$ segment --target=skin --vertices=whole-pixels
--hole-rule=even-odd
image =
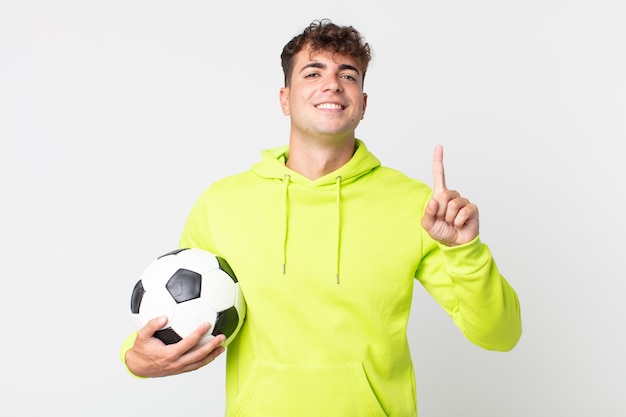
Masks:
[[[349,161],[354,153],[355,145],[355,130],[364,116],[367,103],[367,95],[363,91],[363,74],[356,61],[351,57],[320,51],[312,54],[308,48],[299,52],[296,56],[290,85],[280,89],[280,102],[283,113],[290,118],[290,154],[286,166],[312,180],[334,171]]]
[[[433,171],[433,197],[427,206],[421,222],[422,226],[434,240],[447,246],[455,246],[465,244],[476,238],[479,232],[479,219],[478,208],[467,199],[461,196],[458,191],[448,190],[446,186],[443,162],[443,149],[442,145],[437,145],[434,151],[432,173]]]
[[[198,342],[211,328],[211,323],[204,323],[197,327],[193,332],[178,343],[166,345],[158,339],[153,336],[154,332],[162,328],[167,323],[167,317],[163,316],[151,320],[139,330],[134,345],[126,354],[126,363],[129,370],[135,375],[145,377],[159,377],[184,373],[198,369],[208,364],[224,352],[225,348],[221,345],[225,339],[224,335],[219,335],[202,345],[196,346]]]
[[[352,158],[355,148],[355,130],[364,116],[368,97],[363,91],[363,73],[353,58],[324,51],[311,54],[307,48],[297,54],[290,85],[280,89],[280,103],[283,113],[290,118],[290,153],[286,166],[312,180],[319,178],[341,167]],[[126,353],[126,365],[136,376],[159,377],[192,371],[209,364],[226,350],[222,345],[226,337],[220,335],[200,346],[195,345],[211,328],[211,323],[203,323],[188,336],[176,344],[166,345],[152,335],[166,324],[167,317],[159,317],[150,321],[139,331],[133,347]],[[443,147],[439,145],[434,149],[433,162],[433,196],[426,208],[421,223],[432,238],[444,245],[455,246],[470,242],[479,234],[479,219],[477,207],[455,190],[447,190],[443,162]]]

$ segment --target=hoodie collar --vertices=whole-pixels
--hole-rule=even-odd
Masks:
[[[317,179],[311,180],[288,168],[285,164],[289,154],[289,146],[284,146],[267,150],[261,152],[262,160],[251,167],[253,172],[262,177],[267,178],[284,180],[285,175],[290,175],[290,183],[294,183],[314,187],[322,187],[336,184],[336,178],[341,177],[342,184],[346,185],[361,177],[380,165],[380,161],[370,152],[361,140],[356,139],[356,150],[352,158],[344,165],[340,168]]]

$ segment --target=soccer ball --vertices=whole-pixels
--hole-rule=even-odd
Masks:
[[[206,343],[218,334],[224,334],[227,338],[222,346],[227,346],[237,334],[243,323],[246,312],[246,305],[236,277],[226,260],[202,249],[191,248],[173,250],[161,256],[155,260],[146,268],[133,288],[130,303],[132,317],[138,329],[155,317],[165,315],[169,320],[163,328],[155,332],[154,336],[167,345],[179,342],[203,322],[212,322],[212,329],[198,343]]]

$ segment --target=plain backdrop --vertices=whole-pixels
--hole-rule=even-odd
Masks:
[[[626,416],[624,205],[626,117],[626,2],[621,0],[433,1],[167,1],[62,1],[0,0],[0,307],[1,329],[0,414],[8,416],[121,416],[224,415],[224,357],[197,372],[169,378],[140,380],[127,374],[117,355],[123,339],[134,330],[129,311],[130,290],[139,275],[153,258],[177,246],[182,226],[193,202],[213,180],[244,170],[259,159],[259,150],[286,144],[289,120],[279,111],[278,92],[283,80],[279,57],[283,45],[314,19],[328,18],[360,29],[376,53],[364,83],[369,100],[366,116],[356,133],[384,163],[430,183],[433,146],[443,143],[448,187],[459,190],[479,206],[482,238],[521,299],[524,333],[517,347],[509,353],[486,352],[468,342],[422,288],[416,286],[409,335],[415,365],[420,417],[477,416],[483,417]]]

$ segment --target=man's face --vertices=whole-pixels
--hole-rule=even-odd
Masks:
[[[295,63],[291,79],[291,86],[280,89],[280,100],[283,113],[291,117],[291,131],[292,137],[301,137],[318,138],[322,136],[336,137],[341,139],[347,136],[354,138],[354,131],[364,116],[368,96],[363,91],[363,74],[354,58],[325,51],[318,51],[311,54],[309,48],[305,48],[296,55]]]

